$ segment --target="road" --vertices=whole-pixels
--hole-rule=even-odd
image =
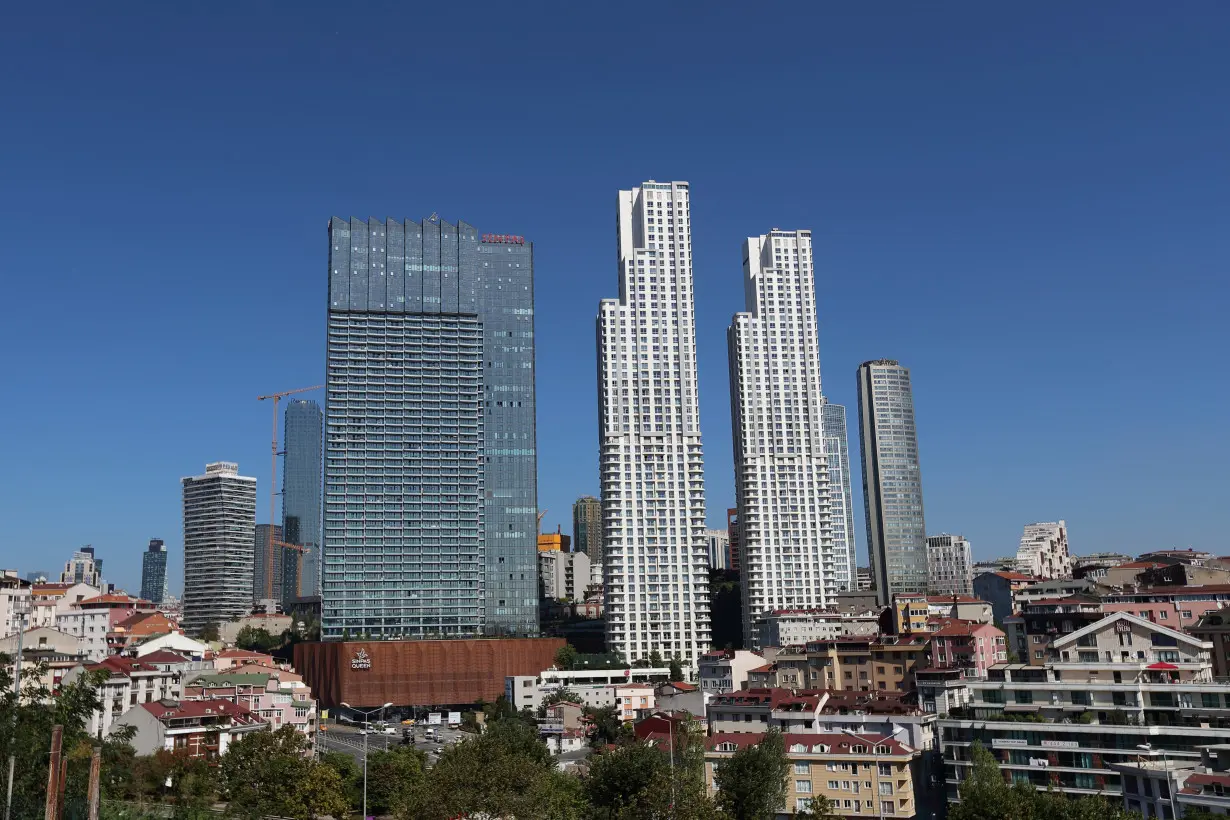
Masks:
[[[364,758],[365,739],[368,751],[378,751],[401,746],[403,726],[396,724],[397,734],[370,734],[365,738],[358,729],[350,726],[330,723],[325,731],[317,732],[317,746],[320,751],[337,751],[352,755],[360,765]],[[463,739],[468,734],[445,726],[434,726],[441,740],[428,742],[424,738],[425,726],[414,726],[413,729],[415,741],[415,748],[427,753],[429,762],[434,762],[437,757],[438,748],[442,743],[446,745],[451,741]]]

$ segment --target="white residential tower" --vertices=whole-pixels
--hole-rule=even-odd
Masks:
[[[745,644],[756,648],[759,637],[756,620],[772,610],[824,608],[850,581],[849,556],[844,544],[840,556],[834,546],[829,497],[830,476],[825,451],[811,237],[811,231],[776,231],[748,239],[744,246],[744,282],[747,311],[736,314],[728,331],[737,509],[741,526],[743,558],[740,566]]]
[[[618,195],[619,299],[601,300],[597,321],[599,368],[599,422],[606,636],[608,649],[622,654],[627,663],[646,658],[655,650],[665,657],[679,656],[685,666],[695,669],[699,655],[710,648],[703,457],[699,419],[692,281],[689,185],[685,182],[659,183],[651,181]]]

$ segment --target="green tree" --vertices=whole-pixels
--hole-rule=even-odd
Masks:
[[[248,733],[232,743],[220,764],[220,776],[228,802],[227,816],[255,820],[268,815],[306,820],[326,815],[337,817],[344,815],[349,808],[344,783],[340,774],[330,766],[312,760],[308,754],[309,741],[293,727],[287,726],[273,732],[264,731]]]
[[[368,757],[368,810],[370,814],[387,814],[410,811],[419,807],[422,802],[425,785],[426,755],[410,746],[395,746],[386,751],[371,752]]]
[[[673,682],[680,682],[684,681],[684,674],[681,662],[677,655],[671,659],[669,666],[669,680]]]
[[[589,725],[588,735],[591,746],[600,748],[608,745],[615,744],[628,736],[619,713],[615,706],[593,707],[584,707],[583,714]]]
[[[343,792],[353,810],[357,811],[361,809],[362,799],[362,771],[360,765],[354,757],[343,752],[331,751],[320,755],[320,763],[328,766],[338,773],[341,779]]]
[[[643,741],[631,742],[591,757],[589,775],[585,782],[585,792],[590,805],[591,816],[599,820],[647,820],[669,816],[674,820],[706,820],[717,817],[716,807],[708,796],[704,776],[704,732],[702,728],[684,724],[674,734],[674,753],[672,758],[669,741],[652,745]]]
[[[556,667],[561,670],[570,670],[574,668],[577,661],[578,653],[571,645],[566,644],[556,651],[554,658],[554,662]]]
[[[236,637],[236,646],[240,649],[268,654],[282,645],[284,641],[279,637],[275,637],[262,627],[255,627],[248,625],[240,629]]]
[[[86,728],[90,717],[103,706],[99,691],[108,674],[104,671],[82,673],[54,693],[44,684],[49,669],[44,662],[22,670],[22,689],[20,698],[14,694],[11,673],[13,662],[10,656],[0,654],[0,759],[6,760],[14,755],[13,817],[34,817],[42,815],[48,774],[48,756],[53,726],[63,725],[62,749],[68,760],[66,798],[72,799],[84,798],[92,747],[99,742],[90,736]],[[109,778],[118,777],[114,770],[107,773]]]
[[[652,650],[647,660],[650,667],[657,668],[662,667],[665,663],[664,659],[659,651],[655,649],[656,650]]]
[[[485,732],[445,750],[430,771],[422,805],[398,813],[398,817],[433,820],[472,815],[497,817],[538,818],[542,820],[580,820],[585,816],[583,799],[576,779],[556,770],[550,753],[531,727],[518,720],[504,719],[490,722]]]
[[[840,816],[836,811],[833,802],[823,795],[817,795],[812,798],[809,808],[797,810],[793,816],[793,820],[840,820]]]
[[[968,775],[959,787],[960,803],[949,805],[949,820],[988,820],[992,818],[1003,818],[1007,820],[1023,820],[1032,816],[1033,797],[1037,793],[1031,786],[1024,784],[1013,786],[1007,783],[993,754],[976,741],[971,746],[971,765]]]
[[[203,626],[199,634],[200,640],[208,643],[220,641],[220,631],[219,624],[215,623],[208,623]]]
[[[780,732],[773,730],[766,733],[758,744],[745,746],[719,765],[715,774],[718,805],[731,820],[771,820],[786,807],[786,779],[789,769],[789,762],[785,752],[784,740]]]
[[[567,702],[581,704],[582,700],[580,695],[573,691],[565,688],[561,688],[552,692],[544,697],[539,712],[539,716],[545,715],[545,708],[561,702]]]

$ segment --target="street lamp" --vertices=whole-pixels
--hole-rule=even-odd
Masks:
[[[363,773],[364,778],[363,789],[363,805],[362,809],[364,820],[367,820],[367,769],[368,743],[370,732],[370,715],[379,712],[381,713],[393,703],[387,702],[380,707],[367,710],[358,709],[343,701],[341,705],[364,716],[364,736]]]
[[[1171,816],[1172,820],[1177,820],[1174,798],[1174,791],[1171,780],[1167,754],[1166,749],[1153,749],[1151,742],[1143,744],[1138,744],[1136,748],[1146,751],[1152,754],[1156,753],[1161,755],[1164,768],[1163,772],[1166,779],[1167,789],[1169,796],[1168,801],[1170,806]]]

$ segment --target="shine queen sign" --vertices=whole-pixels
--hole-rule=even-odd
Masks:
[[[371,660],[369,655],[363,648],[359,648],[352,658],[351,664],[351,668],[355,670],[367,670],[371,668]]]
[[[525,241],[523,236],[517,235],[491,234],[482,234],[482,243],[511,244],[523,245]]]

